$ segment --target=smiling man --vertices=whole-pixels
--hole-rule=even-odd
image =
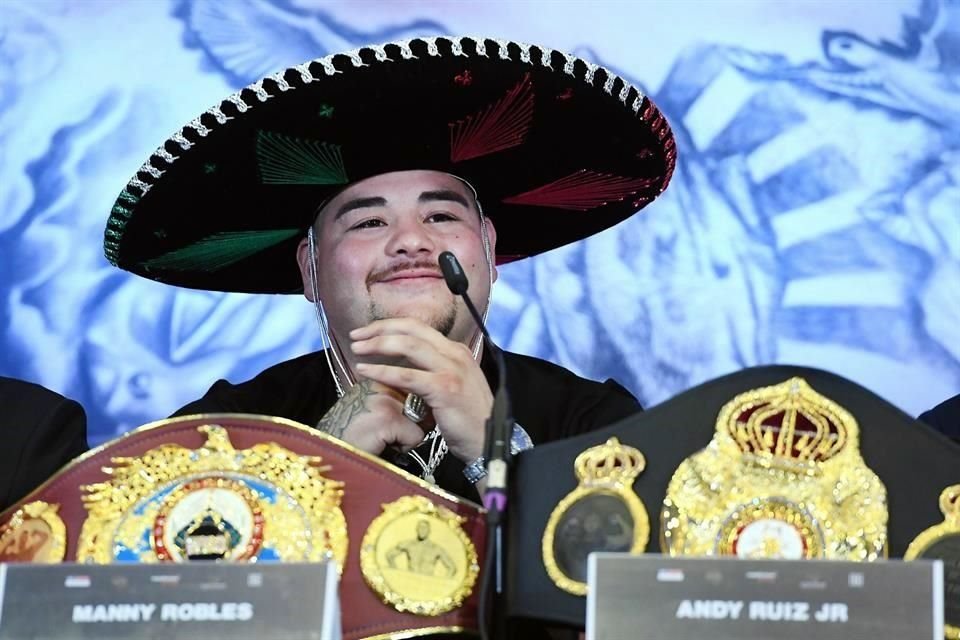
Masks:
[[[602,68],[559,52],[522,44],[464,38],[430,38],[366,48],[310,62],[262,80],[206,112],[165,143],[121,193],[106,231],[105,255],[118,266],[162,282],[203,289],[274,293],[301,292],[313,303],[325,349],[276,365],[240,385],[218,380],[204,396],[176,413],[243,412],[282,416],[311,425],[362,450],[389,458],[401,467],[462,496],[476,500],[482,487],[484,426],[492,407],[497,372],[463,301],[448,290],[437,263],[442,251],[456,254],[468,278],[470,299],[485,316],[499,265],[587,237],[632,215],[662,192],[672,173],[676,153],[669,127],[655,106],[636,89]],[[641,410],[636,400],[615,381],[593,382],[543,360],[506,352],[506,377],[516,423],[512,443],[518,449],[600,428]]]
[[[492,405],[492,393],[469,346],[479,347],[479,330],[460,298],[450,292],[439,269],[438,255],[447,250],[458,256],[470,282],[469,296],[487,306],[495,273],[492,259],[496,235],[491,221],[482,217],[470,189],[457,178],[435,171],[403,171],[371,177],[345,189],[322,209],[315,225],[317,244],[315,255],[325,256],[312,267],[309,237],[298,246],[298,259],[308,300],[323,300],[333,343],[352,345],[344,354],[344,376],[352,384],[341,405],[379,394],[388,405],[404,401],[407,393],[417,394],[432,409],[432,420],[444,425],[443,436],[452,454],[464,461],[479,459],[483,448],[484,424]],[[424,439],[421,427],[396,408],[350,415],[337,408],[322,418],[318,427],[364,450],[379,454],[389,445],[410,450]],[[311,273],[317,273],[317,288],[312,287]],[[358,403],[357,411],[370,407]]]

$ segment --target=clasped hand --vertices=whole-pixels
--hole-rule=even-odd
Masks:
[[[467,346],[449,339],[419,320],[408,318],[394,318],[375,321],[350,333],[352,353],[357,362],[355,366],[359,379],[321,420],[319,428],[367,452],[379,455],[388,444],[408,451],[423,440],[424,430],[402,414],[403,401],[409,392],[421,396],[430,408],[452,454],[464,462],[470,462],[481,455],[485,433],[484,425],[491,412],[493,397],[483,372]],[[385,359],[392,364],[374,363]]]

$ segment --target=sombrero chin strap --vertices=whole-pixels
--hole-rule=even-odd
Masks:
[[[344,363],[335,337],[330,330],[321,298],[320,299],[318,284],[315,235],[313,224],[308,229],[308,247],[310,266],[310,285],[313,298],[313,305],[319,328],[325,356],[334,381],[338,397],[342,397],[345,393],[338,370],[349,387],[354,385],[354,381],[351,373]]]

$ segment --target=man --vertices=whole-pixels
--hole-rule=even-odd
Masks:
[[[415,450],[407,468],[416,473],[433,476],[441,486],[471,499],[478,498],[464,474],[465,466],[481,457],[493,397],[488,379],[474,353],[481,337],[462,300],[450,293],[437,264],[440,251],[452,251],[468,274],[469,294],[485,311],[496,270],[483,247],[495,252],[496,234],[492,223],[482,218],[470,189],[457,178],[435,171],[406,171],[378,175],[349,186],[323,207],[315,223],[317,288],[312,288],[309,238],[300,243],[297,254],[307,299],[323,301],[332,345],[350,345],[338,354],[344,359],[339,383],[347,388],[338,400],[322,354],[312,354],[274,367],[248,382],[236,386],[220,380],[203,398],[181,409],[178,414],[238,411],[288,417],[312,425],[369,453],[382,454],[388,446],[410,451],[424,440],[424,429],[403,413],[407,393],[420,395],[433,414],[424,421],[428,431],[437,423],[450,456],[437,457],[442,445],[433,438]],[[507,353],[507,376],[516,421],[534,444],[604,426],[641,410],[630,393],[612,381],[602,385],[584,380],[567,371],[537,359]],[[491,378],[496,374],[491,361],[485,364]]]
[[[437,573],[438,565],[442,567],[444,576],[451,577],[455,574],[456,568],[454,561],[442,546],[435,543],[429,539],[430,531],[430,524],[428,520],[419,520],[416,526],[416,538],[399,542],[394,548],[387,552],[386,561],[389,567],[397,569],[397,559],[401,556],[406,557],[406,570],[415,573],[428,576],[432,576]]]
[[[41,386],[20,380],[0,376],[0,407],[3,407],[4,445],[0,459],[0,510],[7,508],[36,488],[66,463],[87,450],[85,413],[79,404]]]
[[[599,67],[548,49],[490,40],[431,38],[366,48],[301,65],[260,82],[211,109],[161,147],[120,195],[106,231],[105,253],[114,264],[157,280],[190,287],[257,292],[302,291],[314,304],[327,349],[274,366],[244,384],[216,383],[205,396],[176,413],[233,411],[285,416],[316,427],[362,450],[391,457],[407,469],[475,501],[482,487],[484,424],[491,411],[496,369],[462,300],[450,293],[439,272],[438,257],[445,250],[457,255],[469,279],[469,297],[485,315],[498,262],[520,258],[577,240],[628,217],[663,191],[673,169],[675,150],[669,127],[654,106],[635,89]],[[590,382],[542,360],[506,353],[506,377],[516,421],[512,444],[518,449],[602,427],[640,410],[639,404],[619,384]]]

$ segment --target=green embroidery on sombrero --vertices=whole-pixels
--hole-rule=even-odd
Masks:
[[[339,145],[311,140],[291,137],[270,132],[258,131],[256,152],[263,184],[299,184],[332,185],[346,184],[348,180]]]
[[[303,232],[296,228],[292,229],[222,232],[214,234],[194,243],[143,262],[142,266],[148,269],[165,269],[179,271],[193,270],[216,271],[231,265],[269,247]]]
[[[122,216],[123,218],[128,219],[132,216],[132,210],[120,205],[121,204],[117,203],[111,209],[112,217]]]
[[[140,198],[124,190],[118,195],[118,201],[122,200],[129,203],[134,204],[138,203]]]

